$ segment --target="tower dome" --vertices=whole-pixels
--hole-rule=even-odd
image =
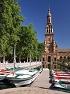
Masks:
[[[50,9],[49,7],[48,11],[48,15],[46,16],[51,16]]]

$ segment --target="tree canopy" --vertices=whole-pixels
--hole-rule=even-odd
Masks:
[[[5,62],[5,56],[7,60],[9,58],[10,60],[12,56],[13,58],[13,48],[15,44],[16,46],[16,57],[17,59],[20,58],[23,60],[26,60],[28,58],[29,60],[31,54],[32,60],[35,60],[36,57],[41,58],[42,56],[42,52],[44,48],[44,44],[43,43],[39,43],[36,37],[37,32],[34,30],[34,26],[31,22],[28,26],[23,26],[22,23],[23,20],[24,22],[25,18],[25,17],[20,15],[19,12],[21,10],[19,5],[18,4],[18,0],[0,0],[0,16],[1,14],[0,21],[0,58],[3,58],[3,62]]]

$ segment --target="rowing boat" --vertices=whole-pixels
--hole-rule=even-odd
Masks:
[[[54,87],[61,88],[59,89],[70,91],[70,82],[60,81],[58,83],[57,81],[54,85]]]
[[[21,69],[23,70],[19,70],[14,73],[12,73],[6,76],[7,79],[17,87],[27,85],[32,83],[36,78],[39,74],[39,71],[34,69]]]

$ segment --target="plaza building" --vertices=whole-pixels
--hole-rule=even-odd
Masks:
[[[41,60],[43,60],[42,64],[43,62],[43,67],[49,67],[49,68],[53,66],[55,69],[57,66],[57,61],[61,58],[70,58],[70,49],[66,48],[61,49],[60,47],[59,49],[57,43],[54,39],[54,34],[52,20],[52,16],[50,10],[49,8],[47,16],[47,21],[45,29],[46,30],[45,35],[45,42],[44,40],[45,48],[43,54],[43,59]]]

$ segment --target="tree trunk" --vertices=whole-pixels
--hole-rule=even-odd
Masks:
[[[27,58],[27,64],[28,62],[28,56]]]
[[[3,57],[3,62],[5,65],[5,54]]]
[[[21,63],[21,57],[19,55],[19,63]]]

